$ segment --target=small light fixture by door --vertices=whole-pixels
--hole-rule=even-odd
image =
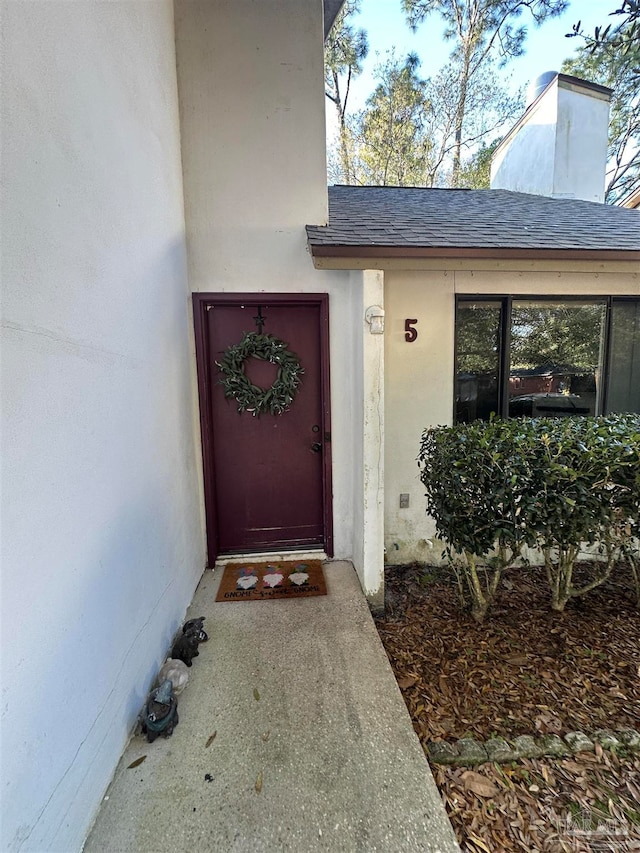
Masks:
[[[384,334],[384,319],[385,313],[383,308],[377,304],[366,309],[365,316],[365,320],[370,325],[370,334]]]

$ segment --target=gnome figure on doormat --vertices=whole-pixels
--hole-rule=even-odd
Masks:
[[[308,568],[307,564],[301,563],[296,565],[295,571],[290,574],[289,577],[290,582],[299,587],[307,585],[309,580],[309,575],[306,569]]]
[[[242,567],[239,571],[239,576],[236,583],[237,587],[246,590],[251,589],[257,585],[258,581],[258,577],[253,567]]]
[[[280,586],[284,578],[283,573],[275,566],[269,565],[266,567],[267,571],[263,576],[263,585],[268,588],[274,588]]]

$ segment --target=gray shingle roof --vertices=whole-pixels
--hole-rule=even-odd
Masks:
[[[503,190],[426,189],[417,188],[329,186],[329,225],[306,227],[309,242],[313,255],[333,255],[342,246],[344,255],[349,247],[367,247],[367,254],[384,255],[386,249],[393,248],[395,257],[404,249],[409,255],[419,250],[462,250],[479,249],[484,254],[519,250],[518,254],[536,254],[541,251],[594,252],[637,252],[640,263],[640,213],[635,210],[573,199],[557,199]]]

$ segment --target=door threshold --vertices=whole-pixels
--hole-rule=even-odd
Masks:
[[[313,550],[298,550],[271,552],[248,553],[229,555],[219,555],[215,562],[214,568],[222,568],[230,563],[239,562],[260,562],[296,560],[312,559],[324,561],[330,560],[325,551],[321,549]]]

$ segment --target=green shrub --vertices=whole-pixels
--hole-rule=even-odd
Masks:
[[[427,512],[434,518],[438,536],[446,541],[446,553],[471,597],[473,617],[481,621],[495,594],[503,571],[522,553],[524,545],[538,548],[543,558],[553,609],[561,612],[571,598],[583,594],[607,580],[617,560],[625,556],[632,568],[640,601],[638,550],[640,491],[640,415],[612,415],[595,418],[493,420],[425,430],[419,454],[422,481],[426,488]],[[574,585],[574,567],[583,546],[590,545],[600,557],[592,565],[592,577],[580,587]]]
[[[546,574],[550,589],[552,610],[562,611],[571,598],[584,594],[604,582],[610,575],[615,564],[632,540],[625,532],[629,528],[634,489],[632,485],[633,473],[640,462],[640,417],[612,415],[596,418],[539,419],[529,422],[535,441],[537,460],[533,470],[532,492],[536,498],[530,503],[531,515],[528,522],[535,533],[538,546],[543,555]],[[591,563],[592,577],[579,588],[574,585],[575,563],[584,545],[593,546],[602,559]]]
[[[497,590],[502,572],[521,554],[523,545],[534,545],[533,531],[526,524],[527,487],[532,478],[531,456],[520,452],[523,436],[522,421],[493,419],[488,422],[477,421],[453,427],[438,427],[424,431],[420,451],[421,479],[426,488],[427,511],[434,519],[438,536],[447,542],[446,552],[451,564],[463,580],[471,600],[472,614],[478,621],[482,620]]]
[[[611,553],[628,561],[635,583],[636,604],[640,607],[640,436],[640,420],[638,416],[628,415],[606,420],[609,430],[608,444],[616,449],[619,456],[618,464],[612,476],[613,482],[608,491],[610,505],[608,514],[609,524],[603,528],[600,539],[601,549],[609,557]]]

